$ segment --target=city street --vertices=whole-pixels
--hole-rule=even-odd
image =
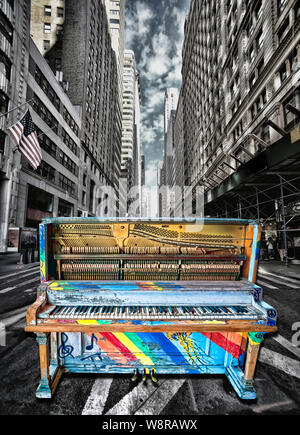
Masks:
[[[0,258],[0,292],[1,296],[0,321],[6,332],[6,345],[0,347],[0,367],[2,383],[0,405],[0,414],[19,415],[67,415],[93,414],[100,415],[171,415],[264,414],[299,414],[300,404],[300,339],[295,334],[300,328],[299,308],[300,304],[300,273],[298,265],[291,265],[287,268],[276,261],[260,263],[257,283],[263,287],[264,293],[263,299],[278,310],[278,323],[279,329],[276,335],[266,337],[260,352],[255,379],[258,398],[254,401],[240,401],[226,379],[220,376],[159,377],[158,385],[154,385],[149,379],[146,383],[133,384],[128,376],[67,375],[63,376],[52,400],[39,400],[34,396],[39,380],[39,366],[38,347],[34,334],[24,332],[26,308],[36,299],[36,289],[39,282],[39,264],[16,265],[16,256],[7,255]]]

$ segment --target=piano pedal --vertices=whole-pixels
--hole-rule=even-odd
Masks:
[[[147,376],[147,375],[149,372],[149,370],[145,368],[143,371],[143,375],[142,378],[143,382],[146,382]]]
[[[140,370],[136,369],[132,378],[130,379],[134,382],[136,382],[139,376],[139,371]]]
[[[154,370],[153,368],[150,373],[150,376],[153,383],[157,383],[158,381],[158,379],[154,376],[156,372],[155,368]]]

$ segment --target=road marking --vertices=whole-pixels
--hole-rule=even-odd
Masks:
[[[266,282],[260,281],[262,280],[257,280],[257,283],[265,287],[267,287],[271,289],[275,289],[278,290],[279,288],[272,285]]]
[[[300,348],[299,348],[291,343],[290,341],[286,339],[282,336],[278,334],[278,335],[271,337],[284,347],[292,353],[295,354],[300,360]]]
[[[33,271],[29,273],[26,273],[20,277],[15,277],[15,279],[10,279],[12,280],[4,281],[2,284],[0,281],[0,286],[2,285],[11,283],[19,279],[24,278],[29,276],[34,275],[39,273],[39,271]],[[39,275],[38,278],[39,280]]]
[[[22,274],[28,270],[38,269],[39,271],[39,265],[36,266],[35,266],[28,268],[24,269],[21,271],[12,273],[5,275],[0,275],[0,279],[1,281],[4,277],[5,278],[18,275]],[[34,272],[36,272],[35,270]]]
[[[276,352],[270,350],[266,348],[262,348],[260,351],[259,358],[258,358],[260,362],[270,365],[292,376],[296,377],[300,379],[300,361],[284,356]]]
[[[280,406],[281,407],[293,404],[295,405],[294,401],[288,400],[287,401],[283,401],[274,403],[271,403],[255,407],[252,408],[252,411],[256,413],[264,412],[265,411],[270,409],[275,408]]]
[[[3,294],[18,288],[20,288],[28,284],[35,282],[38,284],[39,282],[39,278],[36,278],[29,280],[16,285],[12,287],[7,288],[2,290],[0,290],[0,294]]]
[[[105,407],[106,400],[107,400],[110,388],[113,378],[105,378],[97,379],[94,383],[90,395],[87,400],[81,415],[102,415]]]
[[[165,381],[163,385],[156,390],[140,407],[133,415],[160,415],[163,410],[178,391],[182,386],[187,379],[170,379]]]
[[[160,381],[158,386],[149,381],[145,384],[141,382],[131,391],[127,394],[115,405],[104,415],[133,415],[143,404],[143,402],[147,401],[152,394],[160,387],[162,386],[165,381]]]
[[[276,280],[287,281],[293,283],[298,285],[295,287],[291,286],[291,287],[296,288],[300,288],[300,281],[284,276],[282,276],[269,272],[262,268],[260,268],[259,271],[258,276],[262,275],[260,274],[267,275],[268,275],[276,277]]]
[[[16,323],[23,318],[24,318],[25,321],[26,313],[28,307],[24,307],[22,312],[20,312],[17,314],[13,314],[6,318],[2,319],[1,318],[1,323],[5,323],[5,327],[9,327],[12,325]]]

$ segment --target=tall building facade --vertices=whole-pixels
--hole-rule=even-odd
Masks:
[[[1,88],[2,114],[10,112],[0,118],[1,127],[0,160],[0,253],[10,249],[8,234],[11,228],[33,227],[37,228],[42,218],[52,216],[87,216],[89,211],[84,195],[86,180],[83,173],[85,166],[92,163],[83,150],[81,139],[81,118],[33,41],[29,35],[30,12],[30,2],[25,0],[0,3],[1,57]],[[42,152],[42,162],[35,171],[20,153],[7,132],[7,128],[20,120],[29,108],[35,126]],[[95,184],[99,174],[96,172],[91,175]]]
[[[139,209],[136,213],[141,213],[141,152],[140,129],[140,113],[141,97],[139,75],[136,69],[135,57],[133,50],[124,50],[124,57],[123,80],[123,100],[122,123],[122,141],[121,164],[121,172],[122,178],[127,180],[127,191],[134,187],[138,188],[138,193]]]
[[[49,51],[60,41],[63,33],[63,26],[65,18],[65,0],[50,0],[46,1],[40,0],[31,0],[30,34],[42,55],[46,56]],[[53,66],[57,70],[61,70],[61,57],[57,56]]]
[[[93,216],[99,212],[106,214],[108,211],[106,206],[107,190],[111,187],[118,196],[121,161],[121,134],[122,124],[120,90],[120,79],[118,73],[118,57],[112,47],[114,41],[111,30],[105,0],[80,0],[76,2],[65,2],[63,8],[62,26],[56,23],[58,6],[57,1],[52,0],[47,2],[51,10],[51,16],[46,16],[46,5],[44,9],[39,1],[33,0],[34,8],[31,15],[33,19],[38,18],[38,22],[31,22],[31,30],[33,34],[33,39],[42,47],[41,39],[47,36],[44,31],[42,36],[39,29],[41,28],[41,14],[45,13],[42,22],[51,24],[52,28],[57,30],[48,50],[41,51],[48,61],[51,68],[75,107],[82,121],[81,130],[81,137],[82,145],[91,164],[86,166],[85,178],[87,183],[86,200],[89,211]],[[99,179],[94,183],[91,174],[99,172]],[[118,40],[121,41],[123,34],[121,30]],[[118,214],[117,210],[109,212]]]
[[[184,184],[191,186],[203,185],[210,200],[210,191],[233,173],[242,164],[250,160],[279,138],[293,126],[300,107],[299,88],[300,44],[299,31],[300,1],[266,0],[244,1],[192,0],[184,31],[185,35],[182,53],[182,82],[180,112],[176,116],[177,123],[183,125],[183,138],[178,135],[183,142],[184,168]]]
[[[0,252],[5,252],[7,249],[7,242],[8,228],[15,225],[17,214],[20,159],[20,154],[11,138],[7,134],[7,127],[15,123],[20,119],[25,108],[27,85],[29,50],[29,32],[28,32],[30,20],[30,1],[22,0],[15,1],[11,0],[2,0],[0,4],[0,100],[1,107],[0,128]]]
[[[17,211],[15,222],[15,227],[30,227],[37,228],[42,218],[61,216],[75,216],[88,215],[88,210],[82,194],[84,188],[82,184],[84,153],[80,141],[81,120],[77,112],[55,77],[46,61],[40,53],[34,42],[30,38],[29,49],[29,57],[26,100],[29,101],[31,114],[37,133],[42,152],[42,162],[36,170],[32,168],[23,156],[21,157],[19,177]]]
[[[174,164],[175,166],[174,157],[174,124],[176,111],[178,100],[178,92],[177,88],[168,88],[165,93],[164,104],[164,158],[163,163],[164,167],[163,174],[164,176],[163,181],[162,204],[163,208],[162,212],[164,217],[166,217],[170,214],[174,215],[174,193],[172,189],[174,185],[175,177]]]

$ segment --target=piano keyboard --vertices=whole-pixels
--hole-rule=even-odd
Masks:
[[[206,305],[200,306],[85,306],[54,306],[39,315],[40,318],[54,318],[61,319],[65,318],[78,319],[138,319],[142,320],[171,319],[189,319],[187,320],[204,319],[258,319],[261,313],[252,307],[243,305],[238,305],[224,306],[218,305],[210,306]]]

